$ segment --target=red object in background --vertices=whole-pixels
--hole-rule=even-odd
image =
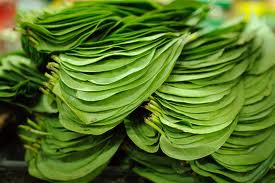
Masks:
[[[16,11],[16,1],[14,0],[0,0],[0,30],[14,26]]]

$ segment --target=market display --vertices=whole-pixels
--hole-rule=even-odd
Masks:
[[[94,0],[73,3],[58,9],[51,9],[27,15],[19,19],[17,28],[21,33],[22,47],[25,53],[12,53],[0,57],[0,100],[11,103],[25,109],[28,119],[18,127],[18,134],[24,144],[29,173],[33,176],[50,182],[87,183],[95,179],[108,165],[115,154],[119,151],[123,151],[128,162],[129,170],[153,182],[160,183],[201,183],[208,182],[229,183],[233,182],[248,183],[272,179],[272,174],[268,172],[274,169],[275,159],[275,58],[275,35],[263,21],[254,19],[247,23],[242,20],[231,21],[217,28],[207,28],[202,24],[210,8],[201,3],[189,0],[183,1],[177,0],[167,5],[162,5],[144,0]]]

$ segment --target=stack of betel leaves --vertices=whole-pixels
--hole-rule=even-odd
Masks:
[[[213,178],[216,182],[255,182],[262,179],[263,176],[274,166],[275,160],[275,131],[274,127],[275,121],[275,80],[274,57],[275,55],[272,49],[274,45],[275,38],[272,32],[263,24],[258,22],[254,22],[253,26],[261,27],[257,32],[257,34],[253,48],[249,59],[251,63],[248,68],[242,79],[243,83],[244,101],[243,106],[239,114],[238,122],[231,135],[222,146],[222,147],[212,154],[211,157],[193,161],[191,164],[192,169],[199,174]]]
[[[23,146],[27,149],[26,154],[26,160],[29,165],[29,173],[34,176],[51,182],[88,182],[98,176],[107,165],[111,158],[118,149],[124,137],[122,134],[120,129],[113,130],[101,135],[96,136],[92,135],[86,135],[70,131],[64,128],[60,123],[57,116],[53,115],[47,115],[41,116],[37,115],[34,121],[30,119],[27,120],[27,125],[20,125],[19,137],[27,143]]]
[[[236,126],[239,112],[242,108],[244,99],[243,88],[243,84],[241,76],[245,71],[249,63],[248,58],[252,40],[242,33],[245,24],[241,23],[230,25],[208,33],[201,33],[198,38],[185,46],[172,72],[169,77],[165,82],[150,98],[145,108],[153,113],[143,121],[151,126],[161,134],[160,139],[154,139],[160,142],[153,145],[160,146],[161,150],[170,157],[182,160],[192,160],[204,157],[213,153],[223,145],[233,131]]]
[[[274,85],[274,53],[272,49],[275,37],[264,23],[254,21],[244,29],[244,24],[240,23],[225,26],[211,32],[203,33],[195,40],[186,45],[173,70],[169,77],[165,82],[150,98],[144,108],[151,112],[144,118],[133,115],[125,121],[127,133],[130,138],[139,148],[151,154],[160,150],[166,155],[172,158],[186,161],[190,164],[193,171],[200,175],[211,178],[217,182],[255,182],[261,179],[274,165],[275,160],[274,99],[275,90]],[[149,174],[147,168],[152,168],[152,163],[147,163],[145,168],[138,167],[137,173],[155,182],[181,182],[176,177],[182,175],[173,176],[175,180],[162,180],[157,174],[162,172],[156,169]],[[133,156],[133,160],[141,164],[140,160]],[[143,158],[151,158],[147,153]]]
[[[44,82],[46,82],[46,77],[39,70],[31,61],[26,55],[21,52],[16,53],[11,53],[4,55],[0,56],[0,100],[2,101],[21,104],[26,105],[31,105],[35,102],[30,100],[40,96],[39,87],[43,86]]]
[[[22,17],[19,21],[18,28],[22,33],[22,46],[27,57],[22,54],[11,54],[1,58],[0,67],[0,99],[27,108],[29,113],[25,123],[19,126],[19,135],[24,143],[29,172],[33,176],[51,182],[74,182],[87,183],[95,179],[109,163],[118,150],[122,150],[128,157],[120,157],[121,161],[127,160],[130,169],[139,175],[157,183],[170,183],[233,182],[251,183],[259,181],[274,167],[275,157],[274,121],[275,87],[274,73],[275,54],[272,50],[275,43],[275,36],[264,23],[256,20],[248,24],[242,21],[235,21],[214,29],[204,28],[201,23],[207,15],[209,8],[195,1],[187,0],[177,0],[165,7],[145,0],[94,0],[77,2],[55,10],[48,10]]]
[[[49,52],[50,56],[55,62],[48,63],[48,68],[52,70],[47,87],[52,92],[56,95],[59,108],[61,124],[68,129],[81,133],[98,135],[102,134],[116,126],[146,99],[165,81],[172,69],[186,42],[193,38],[192,34],[197,24],[205,14],[205,9],[186,8],[178,9],[166,7],[150,11],[141,16],[136,12],[139,4],[143,8],[141,12],[153,7],[148,1],[134,1],[129,3],[124,1],[104,2],[91,1],[79,3],[52,15],[37,17],[33,23],[25,22],[21,24],[29,37],[23,39],[32,40],[35,50]],[[86,24],[91,24],[86,37],[80,40],[84,33],[72,30],[83,30]],[[59,40],[70,40],[70,45],[60,48],[62,44]],[[95,21],[93,25],[88,19],[83,23],[79,23],[86,17]],[[111,17],[103,18],[108,14],[100,9],[107,9]],[[83,7],[87,11],[86,14],[82,11]],[[93,15],[98,13],[102,18]],[[80,11],[84,15],[79,15]]]

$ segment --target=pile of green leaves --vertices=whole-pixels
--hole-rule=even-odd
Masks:
[[[125,122],[127,133],[131,140],[140,148],[150,153],[156,153],[160,148],[163,153],[172,158],[189,162],[193,171],[205,177],[210,177],[217,182],[255,182],[261,179],[273,166],[275,161],[274,120],[274,98],[275,93],[274,76],[274,53],[272,49],[275,37],[269,28],[263,22],[255,21],[245,27],[243,23],[236,23],[205,33],[186,45],[173,70],[169,77],[165,82],[150,98],[144,108],[151,112],[144,118],[132,114]],[[148,177],[154,179],[155,173]]]
[[[123,138],[119,129],[114,130],[99,136],[87,135],[81,134],[67,130],[60,123],[56,115],[45,115],[41,116],[37,115],[34,121],[30,119],[27,120],[27,125],[20,125],[19,128],[20,132],[19,133],[21,138],[25,143],[24,147],[26,148],[26,160],[29,166],[28,168],[31,175],[50,182],[89,182],[101,173],[117,150],[121,143]]]
[[[173,159],[162,154],[150,154],[139,150],[133,146],[129,145],[125,145],[124,148],[129,155],[130,159],[134,161],[133,167],[133,171],[139,175],[157,183],[183,183],[181,182],[188,183],[205,183],[210,180],[198,175],[195,175],[190,167],[186,162]]]
[[[173,70],[169,77],[150,99],[145,108],[152,112],[151,116],[145,119],[145,122],[150,125],[161,133],[159,144],[162,151],[170,157],[182,160],[192,160],[204,157],[213,153],[223,145],[233,131],[236,126],[238,115],[243,105],[244,96],[243,93],[243,83],[241,80],[241,76],[245,71],[249,63],[246,57],[250,54],[251,38],[247,38],[242,34],[244,27],[243,22],[235,24],[231,25],[206,33],[201,33],[198,38],[186,45]]]
[[[0,100],[2,101],[14,103],[19,103],[25,105],[31,105],[35,104],[31,100],[37,98],[40,93],[39,90],[39,86],[41,88],[46,80],[46,78],[31,61],[29,58],[22,53],[9,53],[11,54],[2,55],[0,58]]]
[[[51,10],[40,12],[38,14],[23,15],[19,20],[20,25],[19,28],[22,32],[21,40],[24,51],[38,64],[42,64],[49,61],[49,53],[65,51],[75,48],[84,42],[89,41],[94,41],[99,40],[105,37],[113,31],[117,30],[118,28],[122,26],[122,19],[131,16],[137,16],[149,11],[156,9],[158,5],[150,2],[137,0],[126,1],[120,0],[94,0],[92,1],[76,3],[72,6],[70,6],[56,10]]]
[[[66,128],[79,133],[98,135],[105,133],[116,126],[154,92],[159,88],[169,75],[186,42],[193,38],[192,33],[197,29],[197,25],[205,15],[205,8],[187,7],[178,8],[171,6],[158,8],[148,1],[132,1],[128,2],[120,1],[99,1],[79,2],[72,6],[51,14],[46,14],[21,22],[20,26],[26,34],[23,38],[31,42],[34,49],[42,54],[48,54],[55,62],[49,62],[47,66],[52,72],[47,75],[49,79],[47,90],[57,96],[60,123]]]
[[[275,97],[275,82],[274,53],[271,49],[272,45],[274,45],[275,37],[269,28],[262,23],[256,22],[251,25],[262,27],[257,31],[256,42],[262,42],[261,51],[257,53],[257,51],[254,52],[255,58],[252,54],[252,63],[243,78],[244,88],[244,104],[239,114],[238,122],[232,134],[221,147],[209,157],[211,160],[202,159],[193,161],[191,164],[192,169],[199,174],[210,177],[218,182],[255,182],[261,179],[273,166],[275,162],[275,131],[274,127],[275,121]]]
[[[199,3],[189,0],[178,0],[166,6],[161,6],[146,0],[95,0],[75,3],[56,10],[49,10],[25,16],[19,20],[18,27],[22,34],[22,46],[28,58],[24,55],[12,54],[2,57],[0,64],[0,100],[21,104],[21,98],[33,101],[36,105],[27,108],[29,119],[19,127],[19,135],[24,143],[29,170],[31,175],[50,182],[71,182],[88,183],[103,171],[120,147],[128,156],[130,166],[135,173],[157,183],[175,183],[184,182],[191,183],[215,181],[220,182],[258,182],[274,166],[275,158],[274,109],[275,83],[275,54],[272,50],[275,42],[275,37],[266,25],[258,21],[247,24],[242,21],[232,22],[213,30],[205,29],[200,24],[207,14],[208,8]]]

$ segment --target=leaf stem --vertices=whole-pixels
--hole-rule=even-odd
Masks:
[[[144,122],[153,128],[160,133],[160,134],[165,136],[165,134],[161,129],[161,128],[157,126],[154,122],[150,121],[147,117],[146,119],[145,117]]]
[[[20,125],[19,128],[26,130],[37,135],[39,135],[46,136],[50,134],[48,133],[43,131],[37,130],[34,129],[28,126],[24,125]]]
[[[30,145],[26,145],[25,143],[24,147],[25,149],[35,152],[33,153],[38,153],[38,150]]]

